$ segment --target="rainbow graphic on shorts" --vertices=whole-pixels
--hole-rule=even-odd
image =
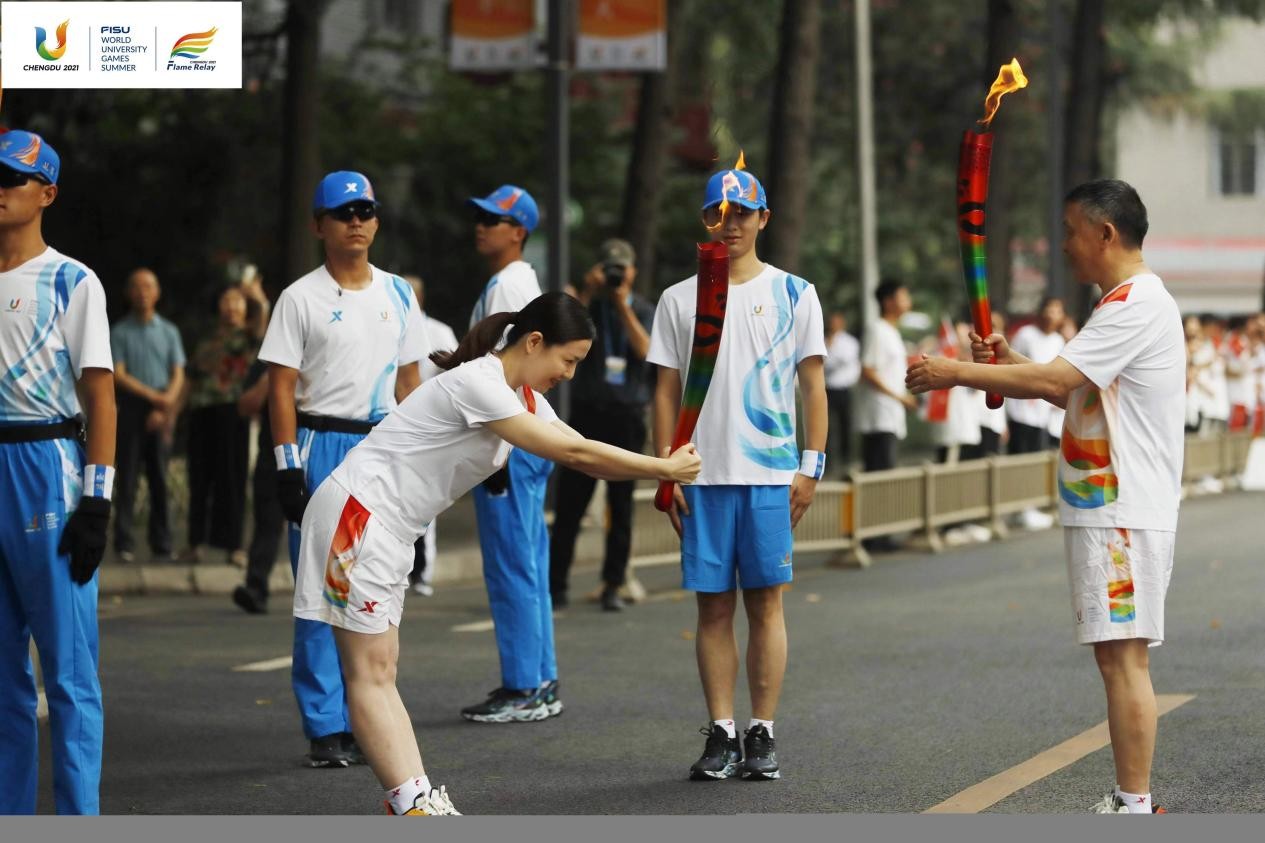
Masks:
[[[1134,585],[1127,550],[1130,546],[1130,537],[1127,529],[1116,528],[1123,541],[1119,543],[1109,541],[1107,547],[1112,566],[1113,579],[1108,582],[1107,588],[1111,623],[1128,623],[1136,620],[1136,613],[1134,595]]]
[[[185,34],[174,43],[170,56],[191,59],[198,59],[209,47],[218,29],[214,27],[207,32]]]
[[[66,39],[69,22],[68,18],[57,27],[56,32],[57,45],[51,49],[47,45],[47,33],[43,27],[35,27],[36,49],[40,57],[48,61],[55,61],[63,57],[66,51]]]
[[[340,516],[327,559],[323,596],[327,603],[339,608],[347,608],[350,588],[349,572],[356,562],[356,549],[364,533],[369,515],[368,510],[354,497],[349,496]]]

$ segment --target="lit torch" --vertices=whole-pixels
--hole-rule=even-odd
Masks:
[[[978,133],[969,129],[964,133],[960,149],[957,185],[957,213],[959,238],[965,283],[975,332],[982,338],[992,334],[991,310],[988,295],[985,218],[993,135],[988,129],[999,107],[1002,95],[1024,88],[1029,83],[1017,60],[1002,67],[986,98],[985,115],[978,123],[983,130]],[[1002,405],[1002,395],[989,393],[986,399],[988,408],[996,409]]]
[[[671,448],[672,452],[691,440],[713,376],[724,323],[729,281],[729,250],[723,240],[697,244],[698,269],[697,274],[696,313],[691,353],[685,378],[680,410]],[[715,224],[703,223],[708,231],[714,234],[723,228],[729,210],[731,190],[736,199],[741,193],[741,184],[735,172],[746,169],[742,152],[733,169],[722,176],[722,200],[718,206],[719,218]],[[672,506],[674,483],[661,480],[654,502],[658,511],[667,512]],[[757,190],[752,180],[752,191]]]

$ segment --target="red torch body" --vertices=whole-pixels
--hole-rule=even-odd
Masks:
[[[960,149],[957,185],[957,222],[964,277],[975,332],[983,338],[993,333],[988,289],[986,245],[986,207],[993,136],[991,132],[978,133],[968,130],[964,133]],[[1003,396],[989,393],[986,399],[988,407],[994,409],[1002,406]]]

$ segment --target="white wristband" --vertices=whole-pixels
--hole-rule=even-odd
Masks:
[[[826,455],[822,452],[807,450],[802,453],[801,463],[799,469],[799,473],[813,479],[818,480],[823,476],[826,460]]]
[[[115,467],[107,465],[86,464],[84,468],[83,478],[84,478],[82,495],[86,497],[95,497],[110,500],[112,495],[112,491],[115,474]]]
[[[278,445],[274,446],[274,453],[278,470],[294,469],[302,467],[298,445],[293,443]]]

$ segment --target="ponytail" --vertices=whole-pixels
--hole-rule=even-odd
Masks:
[[[549,292],[535,298],[520,311],[495,313],[475,324],[461,341],[456,350],[449,352],[435,352],[430,355],[430,360],[441,369],[449,370],[469,361],[479,358],[496,349],[507,328],[506,346],[511,346],[530,333],[539,331],[546,345],[563,344],[577,340],[593,340],[596,335],[596,328],[586,309],[573,297],[563,292]]]
[[[520,314],[513,312],[500,312],[487,317],[474,325],[463,338],[456,349],[452,351],[438,351],[430,354],[430,360],[441,369],[450,370],[464,363],[481,357],[494,350],[508,326],[516,321]]]

